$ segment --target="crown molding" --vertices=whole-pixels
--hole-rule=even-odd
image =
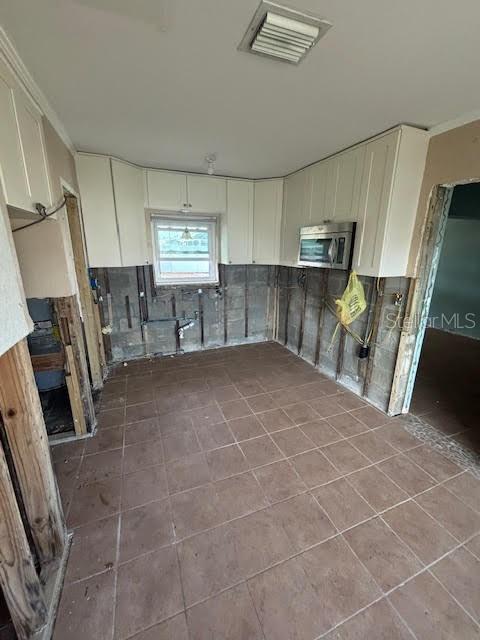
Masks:
[[[435,125],[429,128],[428,133],[431,137],[438,135],[445,132],[465,125],[473,122],[480,119],[480,110],[476,110],[462,115],[453,119]]]
[[[74,154],[76,150],[64,126],[43,92],[34,80],[2,26],[0,26],[0,52],[14,77],[43,115],[47,118],[69,150]]]

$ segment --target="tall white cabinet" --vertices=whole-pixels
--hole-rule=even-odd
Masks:
[[[111,161],[114,198],[118,229],[122,266],[138,266],[151,262],[147,247],[146,223],[144,205],[144,177],[142,169],[133,165],[113,159]]]
[[[428,134],[424,131],[404,126],[373,140],[365,145],[365,156],[353,262],[353,268],[361,275],[388,277],[408,275],[407,267],[428,145]]]
[[[251,180],[227,180],[227,210],[226,215],[222,217],[221,223],[222,227],[221,236],[221,262],[231,264],[247,264],[252,263],[253,234],[254,194],[254,186]]]
[[[111,162],[109,157],[91,155],[77,154],[76,159],[77,174],[80,187],[81,204],[89,265],[93,267],[118,267],[122,265],[112,180]]]
[[[283,190],[283,179],[272,179],[270,180],[259,180],[254,182],[254,202],[252,262],[257,264],[274,265],[279,263],[280,255]]]

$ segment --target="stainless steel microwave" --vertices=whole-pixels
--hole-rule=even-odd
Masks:
[[[321,225],[300,228],[300,237],[298,261],[298,266],[317,267],[346,270],[350,269],[355,231],[355,223],[351,222],[343,223],[325,223]]]

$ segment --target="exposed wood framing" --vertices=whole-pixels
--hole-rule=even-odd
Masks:
[[[42,410],[26,340],[25,338],[0,357],[0,409],[16,473],[33,539],[40,562],[49,562],[62,554],[65,542],[65,528],[62,508],[51,462],[47,435]]]
[[[375,353],[379,328],[383,309],[385,285],[385,278],[380,278],[377,283],[373,313],[371,334],[370,343],[370,348],[365,371],[362,394],[365,398],[368,394],[369,388],[373,374]]]
[[[347,332],[344,326],[340,324],[339,329],[340,336],[339,337],[339,344],[337,354],[337,359],[335,377],[337,381],[341,376],[343,369],[344,356],[346,341]],[[349,278],[352,271],[347,271],[346,275],[346,279],[345,288],[348,284]]]
[[[453,185],[446,186],[437,185],[432,191],[422,232],[421,249],[417,277],[411,281],[407,299],[405,314],[401,332],[394,375],[389,402],[388,411],[389,415],[397,415],[408,410],[413,384],[412,376],[416,374],[411,366],[416,368],[421,346],[418,341],[423,340],[424,332],[420,326],[422,316],[428,311],[425,307],[425,301],[435,255],[439,252],[439,237],[442,233],[442,226],[445,222],[453,191]]]
[[[31,640],[38,631],[46,624],[48,615],[42,587],[35,569],[34,563],[21,518],[3,449],[0,445],[0,584],[19,640]]]
[[[62,369],[64,368],[65,358],[63,350],[57,352],[35,355],[31,355],[32,364],[34,371],[52,371]]]
[[[317,334],[315,350],[314,362],[314,366],[318,366],[320,360],[321,342],[321,338],[323,327],[323,323],[326,297],[328,289],[329,271],[328,269],[322,269],[323,273],[320,292],[319,309],[318,317],[317,322]]]
[[[303,283],[303,289],[302,306],[300,320],[299,332],[297,350],[298,355],[301,355],[303,343],[304,329],[306,308],[307,304],[308,287],[309,269],[304,270],[305,276]]]
[[[291,297],[291,268],[287,266],[287,297],[285,315],[285,328],[284,345],[286,346],[288,343],[288,328],[289,316]]]
[[[224,337],[224,344],[227,344],[228,340],[228,308],[227,293],[226,272],[225,265],[220,263],[219,268],[219,273],[220,287],[222,292],[223,300],[223,315]]]
[[[101,329],[98,322],[98,315],[95,311],[96,304],[94,300],[90,284],[85,254],[81,221],[77,199],[73,196],[66,196],[66,207],[72,244],[75,268],[79,292],[80,304],[83,314],[83,320],[92,384],[95,389],[101,389],[103,385],[103,380],[106,375],[106,371],[104,367],[105,359]]]
[[[73,350],[71,345],[65,345],[65,352],[66,356],[65,363],[65,378],[69,396],[75,432],[78,435],[84,435],[88,432],[81,398],[81,390]]]
[[[92,430],[95,424],[95,414],[89,379],[82,325],[79,313],[78,304],[76,296],[68,296],[70,297],[54,298],[54,304],[59,326],[61,337],[64,347],[71,345],[73,354],[73,363],[70,365],[75,369],[80,389],[80,394],[87,430]],[[75,398],[69,398],[73,407],[76,402]]]

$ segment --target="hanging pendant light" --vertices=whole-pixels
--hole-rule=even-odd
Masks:
[[[188,228],[188,226],[186,226],[181,236],[181,240],[182,242],[186,242],[192,240],[192,236]]]

